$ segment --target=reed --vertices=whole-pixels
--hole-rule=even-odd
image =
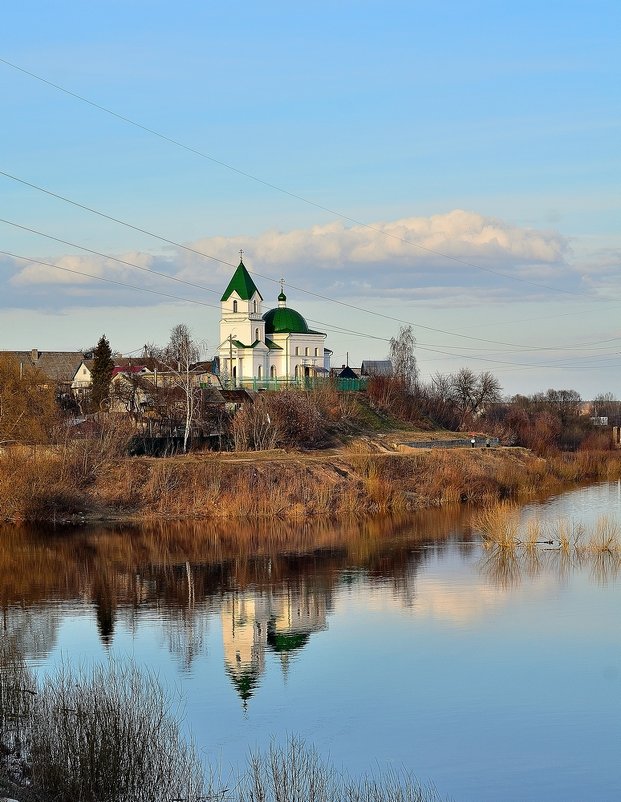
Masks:
[[[28,786],[33,799],[60,802],[159,802],[163,799],[181,799],[198,802],[205,796],[203,770],[192,743],[184,739],[170,699],[153,676],[130,665],[113,664],[77,672],[64,666],[38,686],[18,651],[3,637],[0,647],[0,719],[4,774],[17,786]]]
[[[352,779],[319,756],[316,750],[297,738],[291,736],[283,747],[273,745],[263,752],[253,752],[248,761],[247,769],[238,780],[238,791],[230,798],[231,802],[440,802],[440,798],[434,789],[422,785],[410,774],[394,770],[383,774],[363,776],[359,779]]]
[[[475,516],[473,523],[474,528],[480,532],[486,545],[493,545],[502,549],[512,550],[523,542],[519,539],[519,509],[514,505],[507,502],[486,507]]]
[[[548,492],[566,487],[569,480],[582,482],[614,475],[621,467],[621,455],[586,452],[543,460],[522,449],[460,449],[399,453],[376,450],[372,453],[368,442],[358,438],[350,448],[324,454],[316,452],[251,452],[238,454],[210,453],[160,458],[118,456],[120,433],[111,432],[105,437],[79,444],[67,443],[56,447],[18,448],[0,455],[0,520],[63,520],[81,517],[81,513],[104,516],[188,518],[253,517],[356,516],[459,504],[487,505],[496,500],[514,500],[532,495],[535,489]]]
[[[598,520],[594,531],[585,548],[591,553],[602,553],[615,554],[621,552],[620,528],[618,522],[613,520],[606,516],[602,516]]]

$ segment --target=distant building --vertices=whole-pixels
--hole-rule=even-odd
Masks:
[[[294,382],[317,376],[327,376],[329,371],[330,350],[325,348],[326,334],[311,329],[302,315],[287,305],[287,300],[282,287],[277,299],[279,305],[263,313],[263,298],[241,260],[221,298],[220,345],[218,351],[221,381],[232,386],[267,384],[271,382]]]
[[[37,370],[45,381],[46,386],[55,387],[59,393],[69,393],[75,374],[79,366],[88,355],[81,351],[40,351],[36,348],[29,351],[2,351],[0,354],[13,357],[17,362],[21,371],[32,369]]]
[[[393,376],[394,372],[392,362],[389,360],[363,360],[361,367],[361,375],[369,377],[372,376],[386,376],[388,377]]]
[[[340,371],[336,373],[336,377],[340,379],[358,379],[359,377],[357,373],[349,366],[344,366]]]

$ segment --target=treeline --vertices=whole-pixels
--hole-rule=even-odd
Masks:
[[[527,447],[539,455],[578,450],[606,450],[612,448],[610,425],[621,425],[621,403],[610,393],[600,395],[587,406],[576,390],[559,389],[502,399],[500,382],[489,372],[476,373],[466,367],[452,374],[435,374],[427,384],[404,374],[370,377],[365,393],[343,392],[328,379],[307,390],[297,389],[261,393],[237,408],[201,402],[201,390],[188,385],[186,394],[145,414],[136,412],[98,413],[80,421],[51,384],[33,368],[25,369],[9,356],[0,355],[0,445],[23,444],[64,445],[84,440],[97,445],[97,453],[120,456],[128,451],[130,443],[146,438],[150,430],[167,433],[170,439],[177,430],[183,448],[196,430],[202,434],[199,443],[204,446],[206,432],[212,449],[242,451],[281,448],[323,448],[340,442],[351,433],[406,424],[414,428],[483,433],[500,439],[503,444]],[[93,458],[83,455],[84,448],[74,445],[82,471],[94,470]],[[161,398],[168,399],[173,390],[166,388]]]
[[[427,385],[417,381],[412,387],[398,377],[376,377],[369,383],[368,392],[370,398],[377,407],[400,418],[422,426],[431,425],[454,431],[481,432],[499,438],[503,444],[529,448],[539,455],[548,455],[559,452],[585,450],[608,450],[613,448],[610,426],[621,425],[621,403],[610,393],[601,394],[589,403],[585,402],[577,391],[570,389],[550,389],[530,395],[519,394],[503,400],[499,381],[489,372],[476,373],[465,368],[453,374],[436,374]]]

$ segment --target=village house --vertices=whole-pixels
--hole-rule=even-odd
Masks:
[[[56,388],[58,395],[70,394],[73,381],[79,366],[89,354],[81,351],[40,351],[36,348],[29,351],[0,351],[1,355],[9,356],[16,360],[22,373],[27,370],[35,369],[41,375],[46,387],[52,387]]]

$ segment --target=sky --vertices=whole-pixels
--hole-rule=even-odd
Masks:
[[[165,344],[172,326],[185,322],[210,356],[219,346],[219,300],[242,253],[269,310],[284,278],[288,304],[302,313],[312,327],[326,332],[333,365],[385,358],[402,326],[413,326],[422,380],[465,367],[496,374],[506,395],[573,388],[586,400],[606,391],[621,399],[621,59],[618,46],[621,6],[615,0],[523,2],[389,2],[236,2],[132,0],[25,0],[4,7],[0,59],[0,350],[70,350],[91,347],[104,332],[116,352],[138,354],[145,343]]]

